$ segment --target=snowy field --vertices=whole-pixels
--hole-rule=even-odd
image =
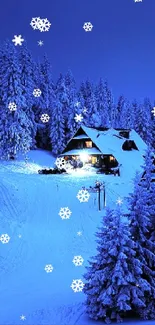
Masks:
[[[83,304],[86,296],[81,292],[74,292],[71,287],[72,281],[79,278],[84,282],[83,275],[87,261],[95,252],[96,243],[94,235],[104,214],[103,203],[102,210],[98,211],[96,194],[91,194],[88,202],[80,203],[76,196],[83,186],[93,186],[96,180],[105,181],[107,206],[116,206],[116,201],[119,197],[123,199],[123,207],[126,212],[127,207],[125,198],[132,189],[132,182],[128,175],[121,177],[98,175],[79,176],[65,175],[38,175],[37,170],[44,167],[54,167],[54,159],[50,153],[38,150],[30,152],[28,165],[22,160],[0,163],[0,235],[8,234],[10,238],[9,242],[4,244],[0,241],[0,294],[1,298],[0,309],[0,325],[17,325],[23,323],[27,325],[92,325],[103,324],[103,322],[96,322],[89,319],[85,314]],[[66,220],[61,219],[59,212],[62,207],[68,207],[71,212],[70,218]],[[123,325],[132,324],[153,325],[155,321],[131,321],[124,321]],[[80,266],[75,266],[72,261],[74,257],[81,255],[85,262]],[[48,274],[45,270],[45,266],[49,264],[53,265],[53,271]],[[25,316],[25,320],[21,320],[21,316]],[[81,235],[76,234],[81,231]]]

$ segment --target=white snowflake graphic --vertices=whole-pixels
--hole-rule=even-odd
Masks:
[[[44,269],[47,273],[51,273],[53,270],[53,266],[51,264],[47,264]]]
[[[22,315],[20,316],[20,320],[24,320],[22,321],[26,320],[26,316]]]
[[[10,240],[10,238],[8,234],[2,234],[0,238],[0,241],[4,244],[9,242]]]
[[[34,89],[33,92],[34,97],[40,97],[42,93],[40,89]]]
[[[136,2],[142,2],[142,0],[133,0]]]
[[[74,258],[72,262],[76,265],[74,266],[81,266],[83,264],[84,260],[81,255],[79,256],[74,256]]]
[[[73,280],[71,285],[71,289],[72,288],[74,292],[82,292],[83,288],[84,288],[84,284],[82,280],[80,279],[75,279],[77,280]]]
[[[79,107],[80,106],[80,102],[78,100],[74,105],[75,107]]]
[[[58,157],[56,160],[55,164],[57,167],[57,168],[61,170],[61,169],[65,169],[66,161],[63,157]]]
[[[81,122],[83,120],[83,116],[80,114],[76,114],[76,116],[74,118],[76,122]]]
[[[152,111],[151,111],[155,117],[155,108],[154,106]]]
[[[41,32],[45,32],[49,31],[51,24],[48,20],[47,18],[43,19],[40,19],[38,22],[38,28],[40,31]]]
[[[76,235],[81,236],[82,234],[82,232],[80,231],[76,233],[78,234]]]
[[[23,40],[24,42],[24,40],[21,35],[16,36],[18,35],[14,35],[14,39],[12,39],[12,42],[16,43],[15,44],[15,46],[20,45],[21,47]]]
[[[93,25],[89,22],[85,22],[83,26],[83,27],[86,32],[92,31]]]
[[[9,110],[12,111],[16,111],[17,107],[16,103],[14,102],[10,102],[8,105]]]
[[[39,42],[38,40],[38,45],[41,46],[45,45],[44,44],[44,42],[40,40]]]
[[[87,113],[87,111],[88,111],[86,107],[84,107],[83,112],[83,113]]]
[[[48,114],[42,114],[40,119],[43,123],[47,123],[48,122],[50,118]]]
[[[67,219],[69,219],[72,213],[68,207],[64,207],[60,209],[59,214],[62,220]]]
[[[86,190],[82,190],[84,189],[80,190],[79,191],[76,197],[78,198],[80,202],[88,202],[90,195],[88,191]]]
[[[32,18],[31,23],[30,22],[31,27],[35,30],[39,29],[39,24],[41,20],[40,17],[34,17],[36,18]]]
[[[119,205],[123,204],[123,200],[120,198],[118,198],[116,202],[117,205]]]

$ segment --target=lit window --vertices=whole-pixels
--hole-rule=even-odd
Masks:
[[[86,148],[92,148],[92,141],[86,141],[85,144]]]

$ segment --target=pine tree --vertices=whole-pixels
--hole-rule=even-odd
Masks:
[[[150,287],[147,281],[141,277],[142,271],[140,261],[134,256],[136,255],[135,248],[135,244],[131,237],[131,234],[129,228],[129,222],[127,218],[123,217],[119,208],[115,211],[106,209],[106,215],[103,219],[102,226],[97,233],[97,248],[98,254],[89,261],[90,266],[86,267],[87,272],[84,276],[86,283],[84,287],[84,292],[87,296],[86,303],[86,311],[91,319],[104,319],[106,323],[110,323],[113,320],[121,321],[121,318],[126,315],[128,311],[132,311],[136,312],[137,308],[145,307],[144,293],[150,291]]]
[[[55,156],[56,155],[60,154],[63,150],[65,146],[65,137],[63,113],[63,106],[58,97],[55,100],[55,104],[53,108],[53,117],[50,126],[51,127],[50,132],[50,136],[52,148],[52,152]]]
[[[23,86],[21,83],[21,67],[18,60],[18,56],[16,51],[14,45],[7,41],[6,41],[0,54],[0,63],[1,67],[0,74],[0,97],[1,101],[0,106],[0,146],[1,156],[8,159],[11,157],[15,157],[18,152],[27,152],[30,148],[32,143],[31,130],[31,122],[26,114],[25,109],[27,104],[25,96],[23,94]],[[15,111],[11,111],[9,108],[10,103],[14,103],[18,109]]]
[[[136,256],[140,261],[143,273],[142,274],[143,279],[147,280],[151,288],[150,292],[145,293],[145,300],[146,308],[140,308],[136,311],[138,311],[142,318],[149,319],[155,319],[155,244],[152,240],[150,236],[151,222],[152,217],[155,213],[155,202],[152,191],[153,187],[151,184],[151,166],[150,153],[148,152],[146,156],[145,165],[146,169],[145,179],[141,181],[140,176],[137,174],[135,178],[134,185],[134,190],[133,194],[130,194],[129,203],[129,217],[131,222],[130,227],[132,235],[136,244]]]
[[[20,49],[19,56],[19,62],[21,66],[21,78],[22,92],[26,100],[26,105],[23,109],[31,123],[30,124],[32,140],[32,148],[35,148],[36,143],[35,136],[36,138],[37,126],[35,120],[35,116],[33,110],[34,100],[33,91],[35,87],[34,76],[34,66],[35,68],[34,62],[32,58],[32,56],[29,50],[28,50],[26,42],[25,41],[23,45]]]
[[[65,82],[67,97],[67,103],[68,107],[67,108],[67,114],[68,116],[66,124],[67,129],[66,132],[66,142],[68,142],[75,132],[77,128],[77,123],[74,118],[75,118],[76,114],[77,114],[82,111],[82,103],[78,101],[77,92],[75,80],[71,71],[72,70],[68,70],[67,74],[65,76]]]
[[[112,114],[112,107],[110,107],[112,103],[112,100],[110,90],[108,89],[108,85],[106,81],[104,83],[101,77],[98,84],[96,87],[95,92],[97,109],[99,114],[101,118],[101,126],[104,127],[110,127],[110,119],[113,118],[114,118],[114,110]],[[113,117],[112,115],[113,113]]]

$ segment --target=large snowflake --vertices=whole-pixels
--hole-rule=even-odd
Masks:
[[[20,45],[21,47],[23,40],[24,42],[24,40],[21,35],[16,36],[18,35],[14,35],[14,39],[12,39],[12,42],[16,43],[15,44],[15,46]]]
[[[76,116],[74,118],[76,122],[81,122],[83,120],[83,116],[80,114],[76,114]]]
[[[62,220],[67,219],[69,219],[72,213],[68,207],[64,207],[60,209],[59,214],[62,219]]]
[[[33,17],[30,24],[31,26],[34,30],[41,30],[39,31],[44,32],[49,31],[51,24],[48,20],[47,18],[43,19],[42,19],[39,17],[35,17],[34,19]]]
[[[42,92],[41,91],[39,88],[38,89],[34,89],[33,92],[34,97],[40,97]]]
[[[74,292],[82,292],[83,288],[84,288],[84,284],[82,280],[80,279],[75,279],[77,280],[73,280],[71,285],[71,289],[72,288]]]
[[[9,242],[10,238],[8,235],[9,234],[2,234],[0,238],[0,241],[4,244]]]
[[[40,119],[43,123],[47,123],[48,122],[50,118],[48,114],[42,114]]]
[[[59,170],[60,168],[60,170],[65,168],[66,162],[66,160],[62,157],[58,157],[56,160],[55,165],[56,165]]]
[[[83,264],[84,260],[81,255],[77,256],[74,256],[74,258],[72,262],[76,265],[74,266],[81,266]]]
[[[46,17],[45,19],[41,19],[38,24],[39,29],[42,33],[43,32],[49,31],[51,24]]]
[[[41,19],[39,18],[41,17],[34,17],[36,18],[32,18],[31,23],[30,22],[31,27],[35,30],[39,29],[39,23]]]
[[[86,32],[92,31],[93,25],[89,22],[85,22],[83,26],[83,27]]]
[[[14,102],[9,102],[8,107],[10,111],[16,111],[17,107],[16,103]]]
[[[51,273],[53,270],[53,266],[51,264],[47,264],[44,269],[47,273]]]
[[[80,189],[76,197],[78,198],[80,202],[88,202],[90,195],[88,191],[83,189],[81,191]]]

